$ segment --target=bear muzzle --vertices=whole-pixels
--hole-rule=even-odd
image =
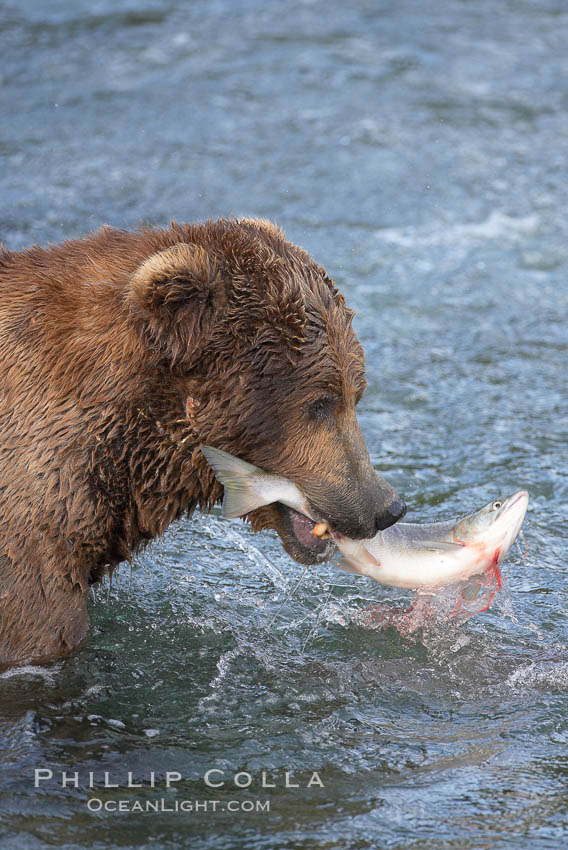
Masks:
[[[406,512],[406,505],[393,488],[376,473],[372,488],[356,488],[355,492],[348,492],[342,487],[338,492],[333,486],[327,487],[320,482],[316,488],[305,487],[313,519],[279,503],[273,506],[276,516],[273,520],[273,525],[280,537],[285,550],[297,561],[307,564],[318,564],[332,557],[336,549],[329,535],[335,531],[352,539],[370,539],[402,518]]]

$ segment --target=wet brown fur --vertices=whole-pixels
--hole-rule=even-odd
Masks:
[[[303,487],[320,515],[348,533],[366,520],[360,516],[365,488],[374,488],[373,474],[353,409],[365,386],[363,352],[351,328],[352,314],[324,270],[268,221],[222,220],[198,225],[172,224],[168,229],[128,232],[106,228],[82,239],[20,253],[0,252],[0,509],[0,663],[65,655],[87,635],[87,587],[194,506],[209,508],[223,495],[198,447],[207,443],[238,455],[270,471],[284,474]],[[299,560],[310,561],[309,554],[296,549],[278,509],[271,505],[250,516],[255,528],[277,528],[287,549]],[[323,414],[309,405],[327,397],[336,399]]]

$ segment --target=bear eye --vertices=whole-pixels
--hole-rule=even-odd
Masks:
[[[309,403],[305,408],[308,418],[313,420],[320,421],[328,419],[333,415],[338,399],[334,396],[330,396],[321,398]]]

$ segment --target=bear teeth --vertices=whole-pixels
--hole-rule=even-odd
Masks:
[[[317,522],[312,529],[312,534],[319,538],[323,539],[327,539],[330,535],[329,536],[328,526],[326,522]]]

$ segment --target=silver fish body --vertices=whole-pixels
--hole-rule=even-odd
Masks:
[[[489,567],[501,564],[520,530],[528,505],[528,492],[521,490],[509,497],[494,501],[465,517],[443,522],[420,524],[400,522],[366,540],[354,540],[328,529],[343,557],[337,565],[340,569],[367,576],[386,585],[404,588],[419,589],[444,587],[484,572]],[[269,474],[246,462],[218,449],[202,445],[201,449],[224,488],[223,512],[225,516],[240,516],[263,505],[278,501],[305,515],[313,521],[306,498],[293,482],[281,476]]]
[[[350,540],[331,534],[345,560],[337,566],[343,569],[368,576],[386,585],[412,589],[429,588],[440,588],[482,573],[489,567],[497,567],[502,563],[519,532],[528,506],[528,492],[521,490],[509,497],[492,502],[464,518],[444,522],[424,524],[399,523],[367,540]]]

